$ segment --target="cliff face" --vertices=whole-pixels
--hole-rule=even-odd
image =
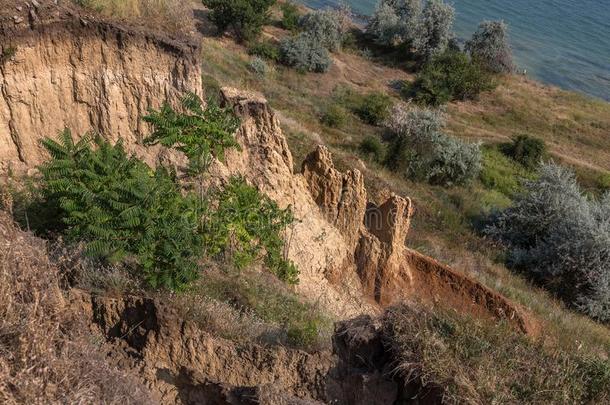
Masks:
[[[225,179],[232,175],[241,175],[284,208],[290,206],[297,220],[287,231],[287,255],[298,267],[301,273],[297,289],[299,293],[339,317],[350,316],[375,310],[376,306],[363,297],[353,258],[353,244],[338,225],[319,207],[311,193],[305,176],[294,172],[292,156],[276,115],[261,95],[236,89],[224,88],[223,93],[226,104],[232,106],[243,122],[235,137],[241,146],[241,151],[230,150],[226,154],[224,163],[217,162],[212,168],[212,176]],[[357,206],[359,202],[344,200],[346,206]],[[356,215],[353,220],[359,228],[360,220]],[[329,183],[322,179],[321,187],[327,187]]]
[[[148,108],[157,107],[165,100],[174,101],[186,91],[201,94],[201,72],[197,57],[197,47],[122,26],[77,13],[60,2],[34,2],[19,4],[9,1],[3,1],[4,12],[0,16],[0,42],[3,56],[0,60],[0,172],[32,168],[43,160],[44,156],[38,142],[43,136],[54,136],[65,128],[70,128],[76,137],[92,130],[114,141],[123,139],[128,149],[143,157],[151,164],[156,156],[138,145],[147,129],[142,119]]]
[[[297,220],[287,231],[286,254],[300,269],[299,293],[339,318],[374,312],[385,306],[407,299],[448,302],[457,309],[497,318],[507,318],[525,332],[530,329],[520,308],[476,282],[428,258],[406,249],[405,242],[413,209],[410,199],[394,195],[377,205],[369,201],[362,174],[356,169],[343,173],[334,168],[330,152],[321,145],[306,158],[300,173],[294,173],[292,156],[276,116],[263,97],[257,94],[226,88],[223,92],[225,102],[242,118],[242,124],[235,137],[243,148],[228,152],[224,163],[213,164],[211,180],[220,182],[232,175],[241,175],[283,207],[291,206]],[[122,140],[127,150],[135,153],[152,165],[160,161],[181,166],[178,155],[140,146],[147,129],[142,119],[148,108],[157,108],[164,100],[174,104],[184,92],[201,93],[201,73],[197,57],[197,47],[78,13],[61,2],[31,2],[26,5],[10,0],[5,2],[10,6],[0,9],[0,43],[3,47],[0,59],[0,173],[30,169],[46,159],[38,141],[67,127],[77,136],[93,130],[112,141]]]
[[[509,320],[517,329],[527,333],[536,333],[536,326],[522,308],[474,280],[406,247],[405,242],[413,213],[413,206],[410,199],[393,194],[378,206],[369,200],[362,174],[356,169],[342,173],[334,167],[331,154],[326,147],[320,146],[303,161],[301,173],[294,173],[292,156],[275,114],[261,95],[225,87],[223,91],[225,103],[233,108],[243,121],[236,135],[242,151],[228,151],[224,164],[217,161],[212,169],[215,178],[225,179],[232,175],[241,175],[283,207],[291,206],[297,220],[287,233],[287,255],[301,270],[300,284],[296,287],[299,293],[339,317],[346,317],[368,312],[406,300],[416,300],[432,303],[442,300],[461,312],[468,312],[484,317]]]

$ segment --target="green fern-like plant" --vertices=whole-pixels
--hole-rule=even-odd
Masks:
[[[41,142],[53,159],[39,167],[42,174],[42,191],[48,206],[56,206],[63,225],[58,231],[64,233],[70,241],[84,242],[86,254],[112,262],[121,261],[132,264],[141,271],[151,286],[179,290],[195,279],[198,273],[196,263],[201,254],[203,238],[198,231],[199,220],[203,209],[199,200],[189,195],[183,196],[172,175],[163,168],[153,170],[141,161],[126,154],[120,141],[113,145],[98,137],[86,136],[75,143],[69,130],[65,130],[58,141],[46,138]]]
[[[162,167],[155,170],[125,152],[120,141],[113,145],[98,137],[86,137],[75,143],[69,130],[65,130],[58,141],[46,138],[42,142],[52,159],[41,167],[43,202],[57,217],[53,231],[64,234],[71,241],[84,243],[87,254],[112,262],[121,261],[138,269],[151,286],[179,290],[198,277],[197,262],[205,252],[211,256],[226,254],[240,269],[262,258],[267,267],[281,279],[290,283],[298,283],[298,271],[294,264],[284,258],[282,231],[294,220],[290,209],[281,209],[271,200],[246,183],[242,178],[233,178],[223,190],[209,197],[203,190],[203,178],[214,158],[223,159],[226,148],[240,148],[233,135],[240,123],[231,111],[209,102],[206,108],[195,94],[187,94],[182,101],[182,111],[177,112],[167,103],[158,111],[152,111],[145,119],[153,125],[154,131],[145,144],[159,144],[182,151],[189,158],[189,169],[201,179],[201,194],[183,193],[173,173]],[[214,201],[215,209],[209,210],[209,201]]]
[[[209,99],[205,109],[200,98],[192,93],[187,93],[183,98],[181,103],[183,111],[179,113],[167,103],[163,104],[160,110],[151,110],[144,120],[153,126],[153,133],[143,141],[147,145],[160,144],[169,148],[174,148],[184,153],[189,160],[189,169],[194,174],[205,173],[215,157],[223,161],[225,148],[240,148],[234,137],[235,132],[241,123],[230,108],[221,108],[213,99]]]
[[[262,258],[267,267],[282,280],[291,283],[298,283],[298,270],[294,264],[284,258],[283,252],[285,244],[282,234],[286,227],[294,221],[290,208],[280,209],[274,201],[262,194],[255,188],[247,184],[242,177],[232,177],[225,188],[216,194],[217,208],[212,211],[206,222],[205,230],[206,245],[211,255],[227,254],[237,268],[243,268]]]

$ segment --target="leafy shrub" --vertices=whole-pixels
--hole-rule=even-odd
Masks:
[[[505,23],[501,21],[483,21],[480,25],[470,40],[466,42],[465,49],[470,55],[472,59],[477,61],[493,73],[511,73],[514,69],[512,58],[512,54],[507,37],[507,27]]]
[[[279,50],[277,46],[273,43],[265,41],[251,43],[248,47],[248,54],[276,62],[279,60]]]
[[[168,103],[164,103],[160,111],[151,110],[144,120],[153,126],[153,133],[143,141],[147,145],[160,144],[169,148],[174,147],[185,154],[189,160],[189,168],[192,173],[202,173],[207,170],[214,157],[223,159],[225,148],[239,148],[239,145],[234,138],[234,134],[240,124],[239,120],[230,109],[222,109],[210,99],[204,110],[202,102],[197,95],[190,93],[183,97],[181,102],[184,112],[176,112]]]
[[[466,183],[478,175],[481,164],[481,152],[478,144],[468,144],[442,133],[439,129],[442,125],[442,116],[429,110],[414,109],[410,111],[402,111],[398,108],[387,123],[389,128],[394,132],[394,138],[389,148],[386,163],[392,170],[403,173],[406,177],[435,184],[445,185]]]
[[[372,125],[378,125],[385,121],[389,116],[393,104],[392,99],[387,95],[382,93],[374,92],[363,97],[358,106],[356,107],[355,112],[363,121]]]
[[[98,137],[94,141],[93,149],[87,136],[75,144],[70,133],[67,129],[62,135],[60,144],[48,138],[43,140],[43,145],[53,159],[39,168],[42,175],[42,192],[48,205],[56,207],[63,226],[60,230],[72,241],[84,242],[86,254],[113,262],[126,260],[136,265],[150,285],[154,287],[161,286],[176,290],[181,289],[198,276],[196,261],[201,256],[202,238],[198,231],[200,214],[202,209],[198,201],[190,196],[183,196],[175,181],[165,169],[161,168],[155,171],[137,159],[128,157],[120,143],[112,145]]]
[[[287,30],[294,31],[298,28],[299,24],[300,13],[298,7],[293,3],[289,1],[281,4],[282,18],[281,22],[282,28]]]
[[[389,46],[395,46],[403,42],[405,34],[405,29],[404,24],[400,17],[389,1],[381,1],[378,5],[373,15],[366,28],[366,32],[374,38],[374,41],[380,45]]]
[[[85,252],[110,262],[123,261],[138,268],[152,287],[162,286],[179,291],[198,276],[197,263],[205,248],[210,255],[229,253],[236,266],[243,267],[263,256],[266,266],[283,281],[298,283],[298,269],[283,257],[284,242],[281,233],[293,219],[290,209],[280,210],[274,202],[240,179],[232,179],[224,189],[214,195],[215,199],[205,200],[203,192],[197,198],[194,193],[183,194],[174,176],[161,167],[155,171],[134,157],[128,157],[119,143],[113,146],[98,137],[92,150],[87,137],[75,144],[69,131],[64,131],[61,144],[47,138],[43,143],[54,159],[39,168],[43,175],[42,192],[44,204],[53,208],[60,222],[55,230],[64,233],[70,241],[85,242]],[[231,111],[210,105],[204,110],[198,97],[189,93],[182,101],[183,112],[176,112],[166,103],[160,111],[152,111],[147,118],[154,130],[146,143],[157,143],[183,151],[188,158],[193,173],[202,176],[212,157],[222,158],[225,148],[237,146],[232,134],[239,122]],[[215,210],[209,211],[209,206],[215,206]]]
[[[399,1],[393,0],[382,0],[378,5],[375,12],[366,28],[367,33],[373,36],[375,42],[381,45],[388,46],[395,46],[407,41],[412,41],[414,35],[418,27],[419,19],[421,15],[421,0],[403,0]]]
[[[496,148],[489,147],[484,149],[483,156],[483,162],[481,171],[479,177],[483,185],[488,189],[497,191],[508,197],[512,197],[521,190],[521,181],[522,179],[531,177],[531,173],[525,169],[520,165],[505,155]]]
[[[424,60],[429,60],[433,57],[444,53],[452,36],[452,28],[455,11],[453,7],[442,0],[428,0],[426,3],[414,34],[413,35],[413,46],[417,54]]]
[[[376,162],[382,162],[384,159],[385,149],[378,137],[372,136],[368,136],[359,144],[359,149],[362,154],[368,158]]]
[[[269,71],[269,67],[265,61],[259,57],[253,57],[248,63],[248,69],[254,73],[261,77],[263,77],[267,75]]]
[[[507,154],[525,167],[531,169],[540,164],[546,152],[546,146],[543,140],[526,135],[519,135],[513,139],[511,144],[506,147]]]
[[[294,265],[282,257],[284,243],[280,233],[294,220],[289,209],[280,210],[275,203],[239,178],[232,178],[224,189],[215,196],[217,207],[204,222],[203,236],[208,253],[215,256],[221,253],[229,253],[236,266],[242,268],[252,263],[264,251],[266,266],[281,279],[291,283],[298,282],[298,271]],[[153,111],[146,119],[154,125],[154,133],[144,141],[148,143],[157,143],[183,151],[189,159],[189,163],[195,173],[201,173],[209,167],[212,157],[222,158],[225,148],[239,146],[233,137],[239,122],[232,112],[211,104],[204,110],[198,97],[190,93],[183,100],[184,113],[177,113],[166,103],[160,112]]]
[[[422,68],[412,86],[406,88],[405,95],[414,97],[416,102],[433,106],[439,106],[451,100],[463,100],[474,99],[483,91],[493,89],[493,83],[490,75],[476,63],[472,63],[464,53],[449,51],[434,58]]]
[[[492,224],[485,229],[485,233],[505,243],[508,249],[507,261],[513,267],[526,272],[536,280],[565,299],[569,304],[573,305],[592,317],[605,321],[610,320],[610,193],[599,201],[588,199],[582,192],[572,172],[555,164],[549,163],[540,167],[537,179],[526,182],[524,191],[518,195],[512,207],[493,215]]]
[[[392,109],[390,117],[386,124],[390,130],[397,134],[408,137],[416,137],[424,133],[438,132],[442,130],[443,126],[445,125],[446,117],[443,111],[437,109],[414,107],[410,108],[402,104],[398,104]]]
[[[302,16],[299,22],[302,30],[317,44],[332,52],[339,50],[342,44],[343,33],[342,21],[340,20],[338,12],[330,10],[317,10]]]
[[[337,128],[342,127],[345,123],[347,119],[347,114],[344,108],[336,104],[330,104],[325,110],[322,115],[320,119],[323,124],[333,128]]]
[[[269,20],[269,10],[271,6],[275,4],[275,0],[203,0],[203,4],[211,10],[209,18],[217,27],[220,33],[225,33],[230,27],[239,41],[243,41],[255,39],[260,33],[264,24]]]
[[[327,50],[315,39],[310,36],[306,33],[302,33],[294,37],[286,38],[281,41],[279,50],[281,63],[294,68],[300,71],[306,71],[322,73],[327,71],[331,65],[331,60]]]
[[[230,257],[235,266],[243,268],[251,264],[263,255],[265,264],[278,278],[289,283],[298,283],[298,271],[294,264],[283,257],[284,241],[282,233],[286,227],[292,223],[294,219],[289,208],[283,210],[278,208],[277,204],[240,178],[234,177],[229,182],[224,189],[216,194],[217,208],[211,212],[205,223],[205,235],[208,252],[213,256],[221,254]]]

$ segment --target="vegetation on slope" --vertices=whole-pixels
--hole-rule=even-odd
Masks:
[[[59,288],[61,278],[57,267],[48,261],[46,245],[40,240],[27,233],[17,230],[8,214],[0,213],[0,404],[55,403],[150,404],[153,400],[145,387],[133,376],[109,362],[103,337],[89,332],[86,321],[66,311],[66,302]]]
[[[73,242],[86,242],[85,252],[91,256],[102,258],[111,263],[130,261],[151,286],[180,290],[199,277],[198,261],[206,253],[213,258],[224,252],[240,269],[263,257],[267,267],[285,282],[298,282],[298,269],[283,257],[284,239],[281,232],[294,220],[289,209],[281,210],[276,204],[240,178],[232,178],[220,192],[206,195],[201,182],[197,193],[183,193],[175,175],[162,166],[153,170],[141,161],[126,154],[120,143],[113,145],[97,137],[93,149],[87,136],[75,143],[67,129],[59,143],[47,138],[43,143],[53,159],[39,168],[42,174],[41,197],[37,204],[42,213],[53,212],[52,223],[43,224],[42,232],[62,232]],[[179,113],[166,103],[160,111],[152,111],[146,119],[153,125],[153,132],[144,142],[151,144],[159,143],[182,151],[189,160],[188,172],[194,175],[205,175],[214,157],[222,160],[225,149],[240,147],[233,137],[239,122],[232,112],[210,103],[204,108],[197,96],[188,93],[182,101],[185,111]]]
[[[318,141],[331,147],[340,167],[357,167],[364,171],[368,189],[382,194],[388,188],[412,198],[417,208],[407,244],[439,259],[469,274],[534,311],[540,318],[549,334],[547,339],[562,350],[590,350],[592,354],[607,353],[610,334],[606,328],[568,310],[552,297],[527,283],[520,275],[512,273],[502,264],[503,250],[479,235],[479,226],[491,211],[507,207],[523,187],[523,180],[536,177],[535,167],[541,158],[567,163],[575,169],[578,179],[592,194],[601,194],[606,187],[604,181],[607,174],[603,133],[610,125],[610,108],[607,104],[556,89],[543,87],[516,76],[497,76],[498,88],[480,95],[478,100],[450,103],[446,106],[447,122],[444,131],[458,139],[483,141],[480,174],[467,185],[445,187],[433,186],[395,175],[372,157],[386,152],[386,130],[361,120],[354,109],[355,100],[372,91],[383,91],[397,104],[402,96],[394,85],[396,80],[413,80],[409,73],[399,70],[394,66],[411,67],[409,63],[389,61],[395,51],[380,50],[362,38],[357,45],[374,51],[362,57],[362,50],[349,49],[333,54],[334,65],[328,74],[299,73],[277,64],[265,78],[250,76],[245,69],[249,57],[243,48],[224,38],[204,38],[205,47],[203,64],[207,83],[220,82],[262,91],[279,112],[297,163]],[[540,139],[544,144],[526,146],[528,158],[515,151],[524,148],[508,142],[523,134]],[[289,34],[275,28],[265,28],[265,42],[275,42]],[[592,160],[583,161],[579,156],[595,156]],[[366,158],[365,167],[358,157]]]
[[[72,0],[77,4],[82,7],[95,11],[114,18],[124,19],[136,24],[143,24],[150,27],[159,28],[169,32],[183,32],[186,28],[184,22],[190,18],[191,12],[185,5],[184,0]]]
[[[260,90],[279,112],[297,162],[318,142],[327,143],[339,159],[339,166],[356,166],[365,171],[368,189],[381,194],[388,189],[413,197],[417,210],[407,244],[456,267],[532,310],[541,319],[545,334],[534,344],[503,329],[449,316],[449,334],[445,329],[445,321],[422,322],[430,342],[421,342],[407,331],[401,334],[410,346],[426,353],[426,344],[442,342],[425,361],[427,369],[442,384],[453,388],[457,398],[470,394],[472,398],[514,401],[570,401],[604,400],[607,371],[603,362],[589,358],[607,358],[610,348],[610,333],[607,328],[567,309],[552,296],[534,287],[504,266],[504,250],[479,235],[477,227],[491,210],[508,207],[523,188],[521,179],[537,177],[530,160],[514,159],[503,144],[520,134],[527,134],[542,140],[548,149],[548,156],[575,169],[579,180],[591,194],[601,194],[608,186],[610,144],[606,134],[610,126],[610,105],[557,89],[544,87],[515,76],[495,76],[496,89],[474,94],[474,100],[450,102],[445,106],[448,117],[445,132],[459,139],[483,141],[481,171],[469,184],[445,186],[434,185],[397,175],[371,158],[364,165],[357,157],[362,149],[365,159],[385,148],[386,129],[362,119],[352,101],[374,91],[386,93],[395,104],[403,99],[399,83],[413,81],[411,70],[423,66],[428,52],[413,56],[408,44],[417,36],[409,31],[380,47],[379,39],[356,34],[354,48],[346,47],[329,55],[333,63],[328,74],[305,73],[274,63],[277,43],[294,34],[273,26],[263,28],[264,43],[271,45],[263,52],[270,68],[265,75],[254,74],[249,67],[251,60],[246,47],[227,38],[205,37],[202,51],[206,90],[220,83]],[[433,73],[444,79],[435,81],[450,89],[455,69],[433,69]],[[457,73],[480,68],[459,54],[462,60]],[[473,355],[456,346],[465,340],[478,346]],[[319,119],[333,109],[340,112],[329,116],[345,114],[346,119]],[[519,361],[535,364],[532,374],[525,373]],[[455,370],[463,362],[474,364],[465,374]],[[389,10],[402,19],[411,15],[403,10]],[[524,377],[513,384],[507,382],[512,373]],[[496,375],[489,371],[495,362],[501,364]],[[452,367],[440,370],[444,362],[449,356]],[[464,387],[462,382],[470,380],[478,387]],[[435,49],[443,41],[419,49]],[[530,382],[540,389],[529,392]],[[489,386],[489,376],[499,378]],[[503,338],[511,342],[511,346],[503,345]],[[449,90],[433,87],[443,93]],[[448,41],[442,49],[453,45]],[[369,146],[361,149],[364,140]],[[357,97],[343,97],[347,93]]]
[[[546,347],[539,342],[534,342],[504,325],[491,325],[476,319],[438,308],[434,311],[402,305],[388,310],[383,317],[384,331],[396,361],[396,369],[407,381],[416,379],[425,389],[441,391],[442,404],[514,403],[527,404],[552,403],[605,403],[610,400],[610,366],[606,360],[576,352],[568,352]]]

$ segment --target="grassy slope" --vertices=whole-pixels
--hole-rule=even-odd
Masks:
[[[485,167],[481,179],[466,187],[442,188],[405,180],[373,162],[362,162],[357,153],[357,144],[368,135],[381,135],[380,129],[365,124],[350,114],[345,126],[339,129],[326,127],[318,121],[326,105],[336,102],[336,89],[348,87],[357,92],[382,91],[399,98],[391,86],[393,80],[411,80],[413,76],[399,69],[375,63],[354,53],[344,52],[334,55],[334,67],[326,74],[303,74],[278,66],[263,79],[248,71],[247,64],[250,59],[245,48],[228,38],[206,37],[203,41],[203,69],[207,81],[261,91],[278,113],[298,166],[305,155],[318,143],[326,143],[333,151],[339,168],[355,167],[364,171],[369,190],[376,196],[390,189],[414,199],[416,212],[408,244],[477,278],[487,285],[530,308],[546,325],[544,337],[549,344],[558,344],[565,349],[589,350],[606,355],[610,352],[610,330],[568,310],[547,294],[510,272],[497,260],[500,252],[474,232],[472,225],[483,212],[509,204],[511,195],[519,186],[519,178],[532,175],[522,167],[512,162],[497,151],[496,144],[506,141],[515,134],[526,133],[540,137],[549,144],[553,158],[573,165],[585,185],[596,192],[603,188],[610,166],[610,138],[606,135],[610,127],[610,104],[542,85],[520,77],[502,78],[499,87],[476,102],[455,103],[448,106],[448,131],[456,136],[485,143]],[[287,34],[275,27],[266,27],[264,35],[266,39],[275,39]]]
[[[485,168],[479,180],[466,187],[443,188],[407,181],[372,162],[362,162],[357,155],[357,144],[368,135],[381,135],[380,129],[366,125],[350,114],[345,126],[339,129],[328,128],[319,123],[319,117],[326,106],[337,101],[333,96],[335,89],[349,87],[362,94],[377,89],[399,98],[391,84],[393,80],[411,80],[413,76],[402,70],[346,52],[334,55],[334,65],[328,74],[302,74],[278,66],[265,78],[258,77],[247,69],[249,58],[244,47],[236,44],[230,39],[210,36],[213,31],[198,1],[180,3],[196,5],[195,24],[203,34],[202,55],[206,87],[214,83],[262,91],[279,115],[297,164],[318,143],[326,143],[333,151],[339,168],[356,167],[364,172],[369,190],[374,195],[383,194],[389,189],[412,198],[416,206],[416,213],[407,244],[477,278],[487,285],[530,308],[545,324],[544,343],[569,351],[600,354],[606,358],[610,352],[610,330],[566,309],[559,302],[506,269],[498,260],[500,252],[474,232],[472,224],[486,211],[509,204],[511,195],[519,186],[518,177],[532,175],[499,153],[496,145],[521,132],[540,137],[550,145],[553,158],[573,166],[585,186],[595,193],[610,186],[610,104],[541,85],[521,77],[501,78],[498,88],[476,102],[454,103],[448,106],[448,131],[459,137],[485,142]],[[162,10],[170,10],[177,0],[129,0],[137,5],[156,1],[164,6]],[[275,39],[287,34],[272,25],[265,29],[264,37]],[[90,0],[98,9],[117,0]],[[138,16],[127,13],[118,17],[132,19]],[[171,23],[174,13],[166,13]]]

